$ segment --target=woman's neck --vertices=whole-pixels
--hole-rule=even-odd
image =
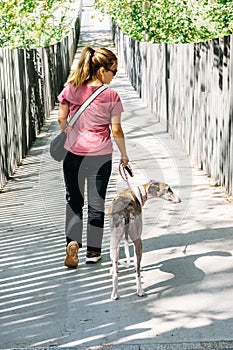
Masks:
[[[95,86],[102,86],[103,84],[100,80],[96,78],[97,79],[93,78],[91,80],[90,78],[87,82],[88,85]]]

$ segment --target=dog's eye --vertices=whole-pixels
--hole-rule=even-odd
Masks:
[[[169,186],[167,190],[169,193],[173,193],[172,189],[171,189]]]

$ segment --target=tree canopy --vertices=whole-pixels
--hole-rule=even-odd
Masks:
[[[233,30],[233,0],[137,0],[95,0],[95,5],[101,12],[106,13],[122,28],[124,32],[133,38],[142,41],[150,41],[156,43],[185,43],[205,41],[214,38],[220,37],[231,34]]]
[[[69,32],[74,19],[78,16],[75,10],[79,1],[75,0],[0,0],[0,47],[21,48],[43,47],[58,41]]]

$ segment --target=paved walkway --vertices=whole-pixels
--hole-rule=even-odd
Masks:
[[[107,219],[102,261],[94,266],[86,266],[85,261],[85,250],[80,252],[80,264],[78,270],[69,270],[62,266],[65,254],[64,217],[65,200],[61,165],[51,160],[48,153],[49,142],[58,129],[56,121],[57,111],[53,111],[42,132],[25,159],[0,196],[0,349],[19,348],[80,348],[89,347],[109,349],[146,350],[157,349],[164,350],[207,349],[233,349],[233,246],[233,233],[232,206],[222,188],[213,186],[212,181],[201,171],[192,167],[187,156],[178,143],[170,138],[139,98],[131,86],[121,67],[113,85],[120,95],[125,109],[123,122],[131,164],[135,172],[134,183],[143,183],[152,178],[167,181],[182,199],[182,203],[175,205],[159,200],[148,201],[144,209],[144,218],[142,276],[146,297],[138,298],[135,294],[135,284],[133,266],[127,269],[121,263],[119,287],[121,298],[114,302],[110,300],[111,284],[109,249],[109,227]],[[111,39],[109,22],[105,19],[101,22],[93,13],[93,8],[84,2],[81,45],[106,46],[114,49]],[[114,150],[114,167],[108,191],[107,206],[118,189],[124,186],[118,174],[119,153]]]

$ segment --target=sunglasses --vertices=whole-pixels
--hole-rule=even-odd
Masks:
[[[113,74],[113,76],[115,76],[117,72],[117,70],[114,70],[108,69],[109,72],[110,70]]]

